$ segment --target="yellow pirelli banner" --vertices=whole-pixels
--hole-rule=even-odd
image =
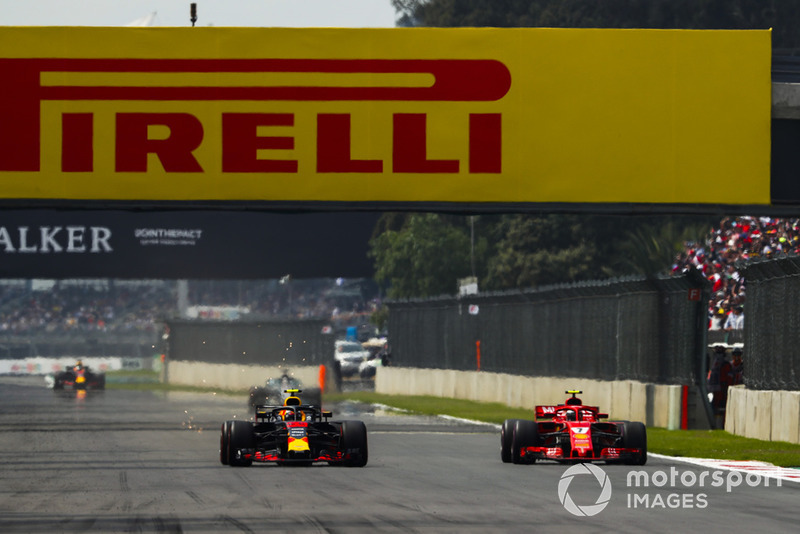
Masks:
[[[0,199],[69,199],[137,201],[612,203],[770,204],[770,31],[739,31],[552,29],[425,29],[151,28],[5,28],[0,30]]]

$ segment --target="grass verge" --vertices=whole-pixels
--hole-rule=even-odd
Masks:
[[[650,427],[648,431],[648,448],[649,452],[673,456],[738,460],[758,460],[784,467],[800,467],[800,444],[766,441],[736,436],[722,430],[705,431],[701,430],[670,430]],[[462,418],[500,424],[506,419],[513,418],[532,419],[532,410],[513,408],[497,403],[483,403],[464,400],[422,396],[395,396],[379,394],[371,392],[353,392],[325,396],[325,400],[329,402],[348,399],[362,402],[383,404],[421,414],[432,415],[444,414]]]

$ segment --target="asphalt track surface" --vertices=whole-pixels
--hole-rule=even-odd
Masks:
[[[0,532],[212,532],[329,533],[644,532],[797,532],[800,484],[759,481],[758,486],[713,487],[711,473],[700,488],[701,467],[654,458],[642,469],[651,478],[674,472],[675,480],[662,486],[629,487],[630,466],[598,464],[610,483],[608,498],[602,497],[603,481],[588,473],[565,478],[569,466],[546,462],[528,466],[504,464],[499,459],[499,433],[492,427],[432,417],[413,417],[349,403],[327,406],[337,419],[361,419],[369,430],[370,459],[365,468],[255,466],[236,469],[219,464],[219,427],[224,419],[249,417],[245,399],[202,394],[155,394],[150,392],[110,390],[78,399],[74,392],[59,394],[45,388],[39,379],[0,378]],[[599,510],[594,516],[575,516],[559,499],[559,485],[576,512]]]

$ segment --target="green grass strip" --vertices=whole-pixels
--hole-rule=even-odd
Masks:
[[[784,467],[800,467],[800,444],[772,441],[765,441],[733,435],[723,430],[671,430],[649,427],[647,431],[649,452],[671,456],[736,460],[751,460],[762,461]],[[511,408],[499,403],[484,403],[465,400],[434,397],[430,396],[396,396],[379,394],[371,392],[353,392],[325,396],[325,401],[349,400],[387,405],[419,414],[432,415],[443,414],[467,419],[500,424],[506,419],[518,418],[533,419],[533,411],[528,409]]]

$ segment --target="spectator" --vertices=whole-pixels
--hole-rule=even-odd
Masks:
[[[726,357],[726,347],[722,344],[716,344],[713,348],[714,352],[707,378],[707,382],[708,392],[712,394],[712,405],[715,415],[719,415],[724,414],[727,400],[727,395],[731,380],[731,366]]]
[[[730,375],[730,385],[738,385],[743,383],[743,360],[742,362],[743,350],[741,347],[735,347],[732,352],[732,359]]]
[[[686,242],[684,251],[677,254],[671,270],[673,274],[680,274],[690,270],[697,270],[712,283],[712,296],[709,302],[709,328],[716,328],[715,316],[719,308],[723,308],[732,319],[729,332],[737,332],[740,336],[743,323],[743,313],[728,313],[745,303],[745,282],[737,269],[737,262],[755,259],[768,259],[787,254],[800,254],[800,219],[781,219],[766,217],[739,216],[722,218],[718,228],[712,229],[704,242]]]
[[[727,319],[727,314],[724,308],[718,305],[714,307],[714,309],[708,330],[717,331],[723,330],[725,323]]]
[[[744,308],[740,305],[734,307],[732,311],[728,316],[725,322],[723,327],[726,332],[731,332],[735,330],[742,330],[744,322],[743,309]]]

